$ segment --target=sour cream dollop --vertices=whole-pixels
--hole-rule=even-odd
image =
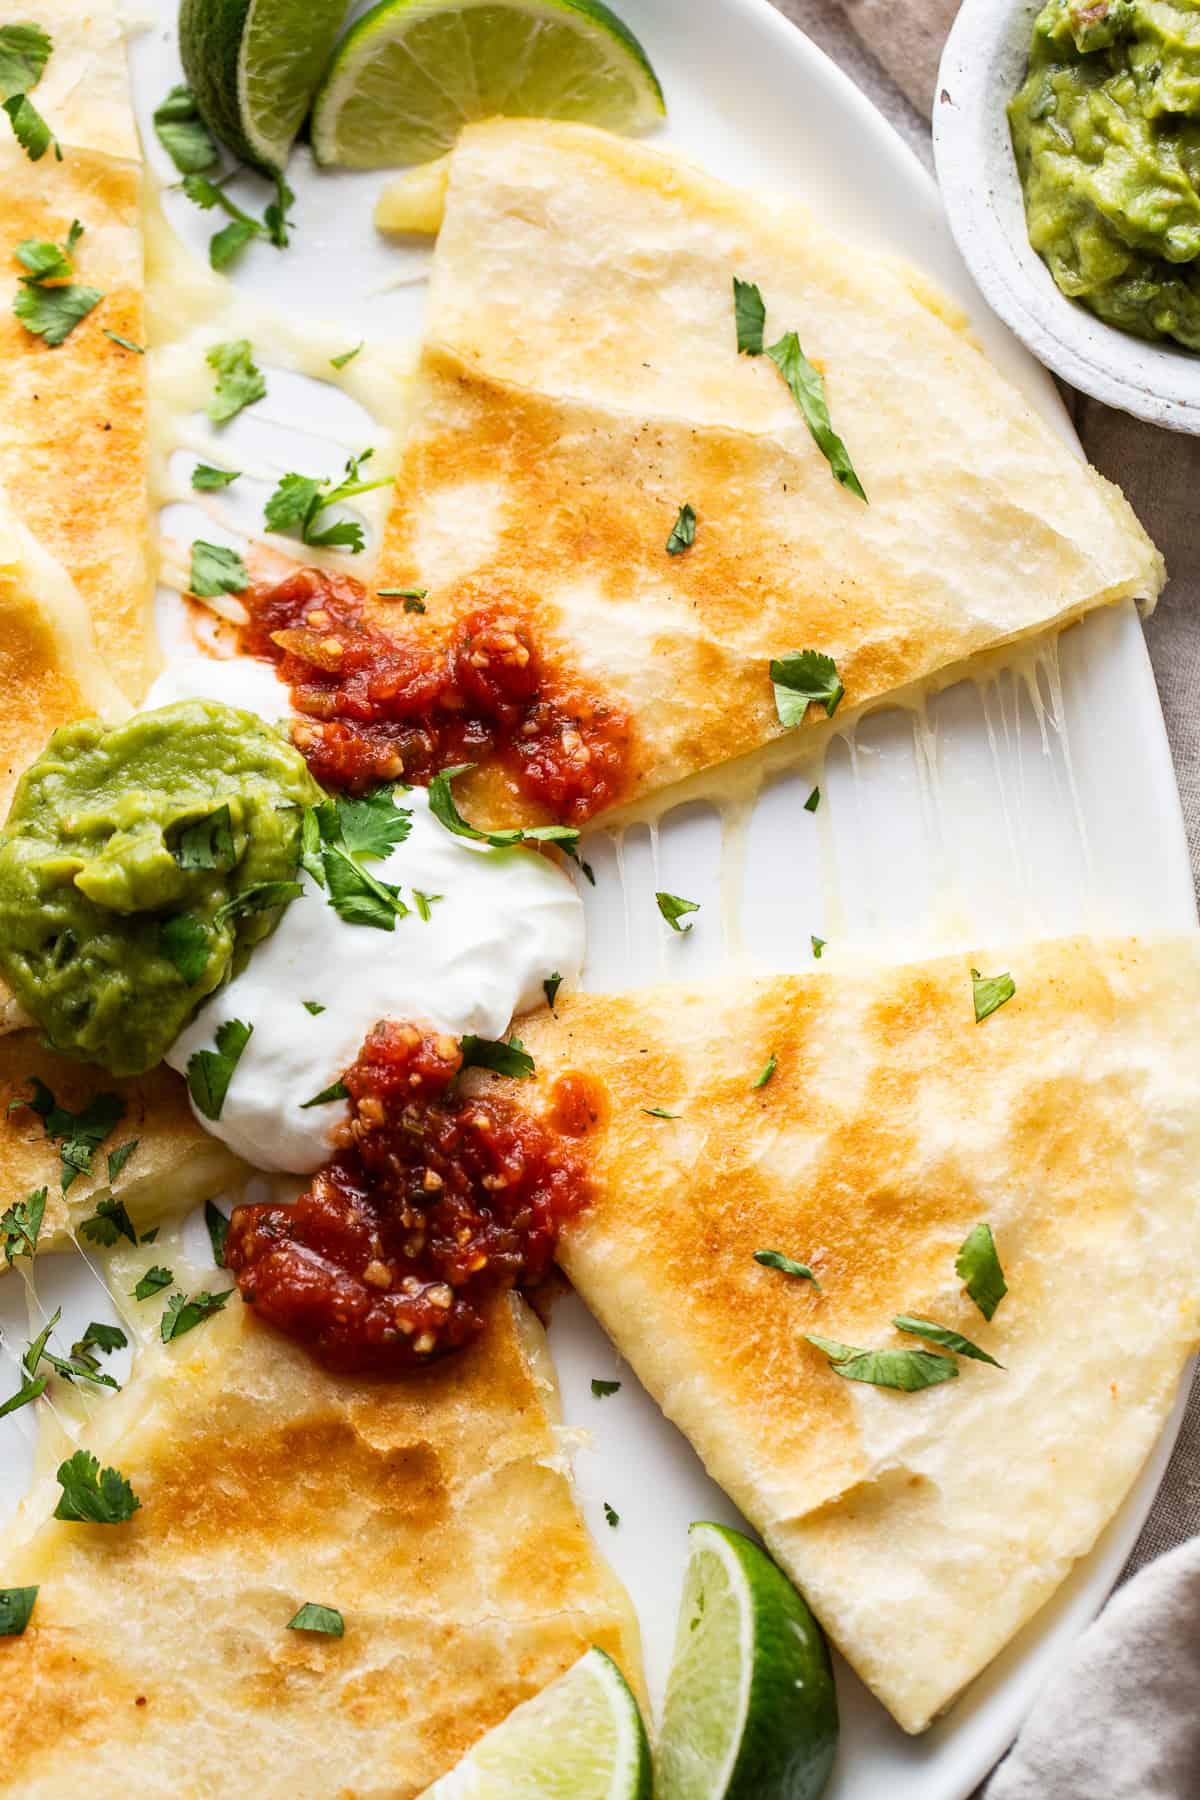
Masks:
[[[384,858],[366,865],[378,879],[401,887],[401,899],[412,906],[412,888],[432,897],[428,921],[413,910],[390,931],[345,922],[306,873],[300,876],[305,892],[287,907],[274,934],[255,949],[245,970],[210,999],[168,1052],[167,1062],[182,1073],[194,1052],[215,1046],[218,1027],[235,1018],[253,1029],[234,1070],[219,1119],[200,1122],[248,1162],[261,1169],[310,1174],[330,1158],[330,1131],[348,1115],[344,1100],[306,1108],[304,1103],[334,1084],[356,1056],[369,1029],[381,1019],[428,1024],[457,1036],[503,1037],[513,1017],[544,1002],[543,982],[554,972],[573,982],[582,966],[585,940],[582,905],[568,876],[545,856],[524,848],[498,850],[448,832],[430,813],[424,789],[396,795],[400,805],[411,810],[411,833]]]
[[[291,716],[289,691],[276,674],[274,665],[256,658],[240,656],[222,659],[205,656],[189,656],[170,661],[150,687],[140,710],[151,710],[180,701],[198,699],[215,701],[256,714],[268,723],[277,723]]]

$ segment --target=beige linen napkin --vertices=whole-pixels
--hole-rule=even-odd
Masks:
[[[1152,1564],[1120,1590],[1037,1705],[1014,1750],[988,1787],[987,1800],[1200,1800],[1200,1539],[1200,1386],[1197,1382],[1162,1488],[1121,1580]],[[1194,872],[1200,871],[1200,506],[1200,438],[1164,432],[1064,390],[1085,449],[1093,463],[1120,485],[1165,555],[1172,580],[1146,628],[1183,803]],[[928,124],[941,48],[959,0],[774,0],[875,102],[930,169]]]

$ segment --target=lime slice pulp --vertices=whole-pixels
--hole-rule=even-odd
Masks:
[[[179,18],[180,50],[186,77],[209,128],[240,158],[273,172],[282,172],[332,48],[346,9],[345,0],[181,0]]]
[[[601,0],[381,0],[351,27],[337,48],[313,105],[312,142],[318,162],[364,168],[432,160],[449,149],[466,121],[494,116],[534,116],[567,119],[630,134],[647,129],[666,113],[661,88],[640,42]]]
[[[691,1526],[690,1549],[656,1762],[655,1800],[815,1800],[825,1787],[834,1758],[838,1729],[837,1703],[827,1646],[803,1599],[768,1556],[743,1535],[715,1524],[702,1523]]]
[[[649,1745],[636,1700],[615,1664],[606,1654],[594,1647],[548,1688],[518,1708],[477,1743],[457,1767],[427,1789],[421,1800],[651,1800],[651,1765]]]

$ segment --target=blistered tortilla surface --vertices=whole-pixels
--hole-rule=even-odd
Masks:
[[[497,120],[466,129],[454,154],[427,312],[427,337],[378,585],[430,588],[422,632],[443,629],[487,596],[528,616],[545,657],[630,714],[635,735],[631,796],[646,794],[780,735],[767,668],[771,658],[811,648],[835,657],[848,708],[871,703],[985,649],[1133,595],[1152,603],[1163,581],[1161,561],[1119,492],[1077,459],[963,335],[926,303],[893,263],[837,241],[795,207],[737,191],[654,150],[578,126]],[[766,344],[792,329],[823,376],[834,426],[844,439],[871,504],[839,487],[771,360],[737,353],[732,278],[757,282],[767,303]],[[665,543],[684,502],[696,510],[695,544],[670,556]]]
[[[545,1104],[564,1073],[584,1073],[593,1085],[597,1125],[580,1143],[597,1188],[593,1204],[565,1233],[561,1257],[569,1276],[651,1393],[788,1569],[847,1658],[908,1731],[923,1730],[1050,1596],[1114,1514],[1159,1434],[1200,1327],[1200,945],[1193,935],[1158,940],[1050,942],[856,974],[782,976],[747,984],[558,998],[557,1013],[521,1022]],[[898,1313],[918,1314],[967,1335],[1000,1360],[1003,1371],[963,1359],[957,1378],[920,1393],[896,1393],[839,1378],[804,1333],[870,1348],[918,1347],[890,1327]],[[989,1325],[964,1292],[954,1261],[969,1230],[990,1222],[1010,1289]],[[1017,995],[981,1024],[974,1023],[970,962],[990,973],[1011,967]],[[754,1263],[757,1249],[775,1249],[814,1268],[821,1288]],[[773,1054],[777,1069],[762,1089],[751,1085]]]
[[[36,1611],[23,1637],[0,1640],[0,1793],[26,1800],[161,1793],[196,1800],[215,1791],[270,1800],[408,1800],[454,1763],[472,1741],[597,1643],[638,1679],[636,1632],[624,1595],[595,1552],[577,1511],[555,1431],[556,1389],[540,1329],[520,1304],[504,1301],[485,1338],[416,1378],[391,1383],[330,1377],[293,1345],[261,1327],[235,1297],[224,1312],[170,1346],[149,1345],[134,1380],[104,1411],[96,1453],[117,1462],[142,1503],[131,1522],[105,1528],[49,1520],[59,1489],[52,1475],[35,1487],[4,1547],[3,1584],[40,1585]],[[346,1622],[343,1638],[287,1629],[305,1601],[337,1608]]]

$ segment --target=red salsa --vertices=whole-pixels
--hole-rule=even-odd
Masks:
[[[499,1291],[535,1283],[549,1271],[560,1227],[587,1202],[583,1171],[564,1142],[506,1097],[467,1097],[456,1083],[462,1059],[456,1039],[411,1025],[387,1022],[376,1024],[345,1079],[352,1111],[338,1151],[294,1205],[258,1204],[238,1207],[231,1218],[224,1256],[244,1298],[265,1320],[305,1344],[330,1369],[396,1372],[417,1367],[472,1340],[485,1328],[487,1303]]]
[[[497,759],[511,772],[521,790],[562,822],[579,824],[619,800],[627,785],[629,727],[625,714],[545,666],[518,609],[498,599],[457,620],[445,642],[435,642],[414,630],[402,635],[385,632],[365,616],[365,589],[351,578],[303,567],[273,586],[252,587],[243,597],[251,619],[241,635],[243,651],[275,661],[300,716],[292,738],[322,786],[359,791],[386,780],[422,785],[451,764]]]

